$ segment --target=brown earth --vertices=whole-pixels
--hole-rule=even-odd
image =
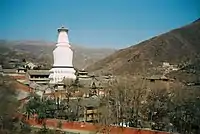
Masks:
[[[200,20],[198,19],[192,23],[183,27],[176,29],[161,35],[157,36],[133,46],[120,50],[109,56],[103,59],[88,67],[87,70],[93,72],[99,73],[100,72],[109,73],[117,75],[132,74],[130,75],[141,74],[158,74],[162,73],[155,69],[155,68],[163,64],[161,62],[168,62],[171,64],[180,66],[184,67],[190,65],[200,57]]]
[[[26,60],[41,64],[44,64],[50,67],[52,65],[53,61],[53,50],[56,46],[56,43],[51,42],[39,41],[14,41],[0,40],[0,61],[2,62],[6,60],[18,58],[16,59],[21,59],[25,58]],[[71,44],[72,48],[74,52],[74,57],[73,62],[74,60],[74,66],[79,69],[85,68],[95,62],[106,57],[107,56],[115,52],[115,49],[110,48],[95,48],[85,47],[77,45]]]

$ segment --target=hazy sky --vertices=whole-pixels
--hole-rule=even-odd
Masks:
[[[63,25],[69,28],[69,34],[70,42],[81,45],[96,47],[108,47],[121,48],[136,44],[141,41],[184,25],[189,23],[200,17],[200,0],[0,0],[0,39],[19,40],[33,40],[56,41],[57,37],[57,28]]]

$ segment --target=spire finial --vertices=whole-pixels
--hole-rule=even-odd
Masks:
[[[68,32],[68,29],[63,26],[65,25],[62,25],[61,28],[58,28],[58,32],[64,31]]]
[[[63,24],[61,27],[61,28],[65,28]]]

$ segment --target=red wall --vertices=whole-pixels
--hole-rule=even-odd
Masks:
[[[40,126],[45,122],[47,127],[53,127],[57,128],[59,122],[61,121],[62,123],[62,128],[65,129],[73,129],[80,130],[91,131],[95,131],[100,130],[99,128],[101,128],[101,131],[99,132],[104,133],[106,133],[106,128],[104,129],[103,130],[103,126],[100,126],[88,123],[78,122],[68,122],[64,120],[50,119],[39,121],[33,118],[30,118],[30,119],[26,121],[31,125],[36,126]],[[170,133],[164,132],[154,131],[138,129],[133,128],[117,127],[111,126],[113,127],[107,127],[107,133],[109,129],[110,134],[168,134]]]

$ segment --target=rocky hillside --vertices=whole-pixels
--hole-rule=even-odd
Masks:
[[[163,62],[167,62],[172,65],[180,67],[186,66],[193,63],[192,62],[200,57],[200,20],[197,20],[192,23],[188,25],[171,31],[161,35],[155,37],[140,43],[124,49],[122,49],[109,56],[104,59],[99,61],[92,65],[87,68],[90,71],[103,72],[112,73],[117,75],[128,74],[147,74],[164,73],[158,69],[162,66]]]
[[[38,41],[12,41],[0,40],[0,59],[2,59],[1,61],[8,56],[10,58],[24,58],[30,61],[36,62],[43,63],[47,64],[49,67],[53,63],[53,59],[52,54],[53,50],[55,47],[55,43],[50,42]],[[75,67],[81,69],[86,67],[99,60],[104,58],[109,55],[115,52],[115,50],[114,49],[94,48],[84,47],[72,44],[72,48],[74,52],[74,63]]]
[[[190,85],[193,85],[200,86],[200,58],[196,59],[191,63],[190,63],[184,67],[178,70],[179,71],[174,71],[167,74],[168,77],[175,78],[180,81],[184,83],[186,83]]]

